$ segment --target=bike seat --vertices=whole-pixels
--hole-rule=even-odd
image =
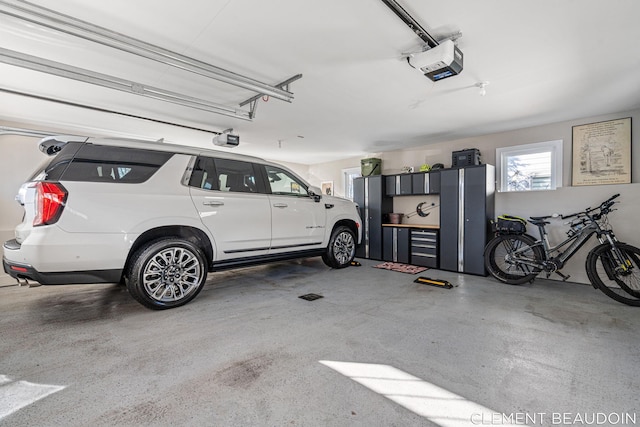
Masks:
[[[550,224],[550,223],[544,220],[553,217],[551,216],[540,216],[538,217],[530,217],[530,218],[529,222],[534,225],[538,226],[543,225]]]

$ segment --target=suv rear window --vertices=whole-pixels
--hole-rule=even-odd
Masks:
[[[148,179],[165,163],[172,157],[173,153],[139,149],[88,144],[68,143],[62,149],[43,171],[35,175],[34,179],[99,182],[126,183],[141,183]]]

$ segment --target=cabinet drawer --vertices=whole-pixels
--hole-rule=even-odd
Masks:
[[[437,243],[437,239],[435,238],[420,237],[418,238],[412,236],[412,244],[429,244],[436,245]]]
[[[421,266],[434,268],[438,268],[438,260],[436,255],[424,254],[418,254],[412,253],[411,260],[411,264]]]
[[[427,230],[420,230],[412,229],[411,234],[412,238],[425,238],[436,239],[438,234],[437,231]]]
[[[411,246],[411,250],[412,254],[437,254],[437,246],[435,245],[430,245],[412,244]]]

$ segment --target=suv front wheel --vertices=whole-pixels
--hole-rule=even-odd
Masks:
[[[335,268],[343,268],[348,266],[355,256],[356,246],[356,240],[354,232],[348,227],[344,226],[340,226],[333,230],[326,252],[322,256],[324,263],[330,267]]]
[[[205,282],[207,274],[207,265],[202,251],[191,242],[176,238],[168,238],[150,242],[138,250],[133,256],[126,277],[127,287],[131,295],[142,304],[151,309],[165,309],[177,307],[187,303],[197,296]]]

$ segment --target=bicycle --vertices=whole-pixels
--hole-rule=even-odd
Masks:
[[[620,194],[616,194],[595,208],[588,208],[583,211],[568,215],[554,215],[531,217],[528,222],[538,228],[540,236],[538,240],[526,233],[526,227],[521,224],[520,229],[509,227],[505,230],[496,232],[496,236],[486,244],[484,255],[485,265],[488,272],[499,281],[510,284],[521,284],[534,281],[538,274],[544,271],[547,278],[553,273],[560,275],[565,282],[569,277],[560,272],[568,260],[595,234],[600,243],[588,253],[585,265],[588,278],[592,286],[615,300],[631,306],[640,306],[640,248],[618,241],[608,221],[607,215],[613,210],[614,201]],[[566,240],[552,247],[545,226],[551,223],[545,220],[555,217],[570,219]]]

